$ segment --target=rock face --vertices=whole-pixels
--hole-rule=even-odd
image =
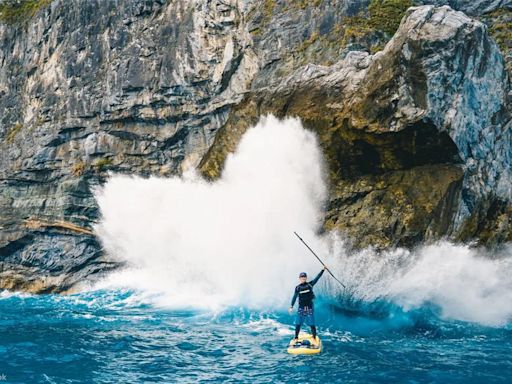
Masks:
[[[296,71],[276,85],[250,94],[235,111],[217,136],[216,141],[202,163],[203,172],[212,179],[218,175],[227,152],[233,149],[244,130],[263,113],[300,116],[307,126],[318,133],[329,167],[332,192],[326,222],[326,229],[338,228],[360,246],[374,245],[384,247],[399,245],[412,245],[422,240],[452,235],[459,238],[477,235],[474,228],[468,230],[468,225],[481,210],[488,212],[490,203],[511,200],[510,160],[511,150],[510,112],[507,105],[509,81],[503,60],[496,45],[488,37],[483,24],[447,7],[424,6],[410,9],[396,34],[383,51],[372,56],[363,52],[352,52],[343,60],[329,67],[309,65]],[[510,224],[503,226],[506,238],[510,233]]]
[[[441,0],[426,0],[420,2],[424,4],[438,5],[436,6],[448,5],[454,9],[460,10],[470,15],[479,15],[494,11],[495,10],[501,8],[512,8],[512,0],[476,0],[472,1],[462,0],[451,0],[447,1]]]
[[[100,215],[91,191],[105,180],[108,171],[144,175],[174,175],[198,165],[208,178],[219,176],[226,154],[234,149],[244,131],[262,114],[297,115],[319,135],[329,168],[331,196],[326,209],[325,229],[336,228],[350,237],[357,246],[413,245],[422,240],[448,236],[463,240],[478,238],[494,242],[510,240],[510,199],[511,127],[508,103],[509,83],[502,56],[483,24],[449,8],[428,6],[411,9],[384,50],[373,55],[355,49],[381,47],[392,36],[376,23],[355,28],[360,13],[379,12],[379,1],[328,1],[212,0],[144,0],[41,1],[40,7],[18,21],[3,17],[2,6],[13,2],[0,1],[0,124],[0,287],[40,292],[72,290],[86,278],[118,267],[102,250],[91,228]],[[510,1],[461,1],[422,1],[449,5],[475,15],[508,8]],[[385,8],[379,18],[388,17]]]
[[[239,7],[224,2],[150,1],[54,1],[35,18],[21,25],[1,25],[0,78],[1,141],[0,146],[0,254],[4,273],[0,287],[54,290],[66,289],[85,275],[114,268],[116,264],[105,259],[90,227],[99,217],[91,189],[103,182],[107,171],[148,175],[172,175],[197,163],[228,116],[229,106],[241,100],[257,67],[254,52],[247,46],[251,36],[241,27]],[[63,277],[71,278],[70,284],[60,281]]]

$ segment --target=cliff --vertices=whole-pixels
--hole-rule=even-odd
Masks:
[[[470,15],[442,6],[427,5],[407,10],[414,2],[405,0],[327,1],[218,0],[214,1],[73,0],[1,2],[0,10],[0,287],[40,292],[67,291],[86,278],[120,266],[104,254],[91,228],[100,216],[91,191],[106,180],[107,171],[143,175],[175,175],[196,166],[211,180],[220,174],[226,154],[234,150],[242,133],[264,113],[301,116],[305,126],[318,134],[328,165],[331,197],[326,208],[325,229],[338,229],[357,246],[409,246],[443,237],[493,244],[511,240],[510,170],[511,154],[509,59],[510,1],[423,1],[437,5],[448,4]]]

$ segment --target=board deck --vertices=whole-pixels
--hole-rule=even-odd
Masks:
[[[322,348],[322,343],[318,335],[316,340],[317,341],[313,340],[312,336],[308,334],[299,334],[298,342],[294,342],[294,339],[291,340],[288,346],[287,353],[297,355],[301,354],[317,354],[321,352]]]

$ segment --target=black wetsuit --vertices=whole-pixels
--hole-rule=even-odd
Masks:
[[[295,327],[295,338],[298,338],[298,334],[299,334],[302,323],[306,320],[310,322],[311,329],[313,338],[317,337],[316,336],[316,326],[314,323],[313,309],[314,305],[313,302],[314,298],[313,287],[318,281],[324,272],[322,269],[319,274],[315,278],[309,282],[301,283],[295,287],[295,291],[291,303],[291,307],[293,307],[295,303],[297,298],[299,299],[299,305]]]

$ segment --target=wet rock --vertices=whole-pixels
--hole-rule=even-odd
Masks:
[[[382,247],[393,245],[410,245],[423,240],[451,236],[459,239],[467,224],[485,202],[496,199],[511,202],[510,176],[511,135],[508,102],[509,81],[499,49],[489,37],[483,24],[447,7],[424,6],[410,9],[396,34],[383,51],[372,56],[364,52],[351,52],[346,58],[331,66],[309,65],[297,70],[284,80],[250,95],[233,112],[201,164],[204,175],[217,177],[227,153],[233,150],[244,131],[260,114],[299,115],[306,125],[318,134],[327,160],[331,185],[331,200],[328,206],[326,225],[328,229],[337,228],[351,238],[356,246],[376,245]],[[470,237],[480,236],[475,229]]]

